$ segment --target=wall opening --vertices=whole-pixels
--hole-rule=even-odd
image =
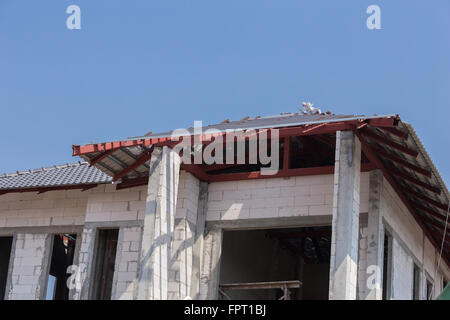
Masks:
[[[420,269],[414,262],[413,273],[413,300],[419,300],[420,298]]]
[[[119,229],[100,229],[98,231],[96,243],[94,263],[92,299],[99,300],[111,300],[112,286],[115,267],[115,261]]]
[[[390,299],[391,291],[390,293],[391,279],[391,275],[392,249],[392,239],[385,229],[383,252],[383,274],[382,299],[385,300]]]
[[[432,289],[433,291],[433,285],[431,281],[427,279],[426,282],[426,300],[432,300],[433,298],[433,294]]]
[[[11,251],[13,239],[13,237],[0,237],[0,300],[3,300],[5,295],[7,278],[8,274]]]
[[[219,289],[219,299],[253,300],[257,299],[266,300],[290,299],[295,300],[328,300],[331,236],[331,226],[313,227],[234,231],[224,231],[223,235]]]
[[[68,267],[73,264],[75,250],[76,234],[58,234],[54,236],[53,243],[50,266],[47,282],[46,300],[69,300],[69,289],[67,285],[67,280],[71,275],[68,271]]]

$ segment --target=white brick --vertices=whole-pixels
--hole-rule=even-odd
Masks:
[[[280,217],[299,216],[307,216],[309,213],[309,207],[307,206],[303,206],[305,207],[292,207],[280,208],[279,211],[279,215]]]
[[[265,218],[278,217],[278,208],[265,208],[263,209],[250,209],[250,217],[253,218]]]
[[[221,217],[222,220],[230,220],[241,219],[245,219],[249,218],[250,214],[250,210],[249,209],[233,210],[230,209],[230,210],[223,211]]]

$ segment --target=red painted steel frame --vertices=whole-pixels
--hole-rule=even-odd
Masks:
[[[394,119],[384,117],[382,118],[361,120],[350,120],[339,122],[334,122],[311,125],[306,125],[294,127],[287,127],[279,128],[279,138],[283,137],[297,135],[304,135],[319,134],[334,133],[339,130],[352,130],[354,125],[359,125],[365,122],[369,124],[373,124],[377,126],[388,127],[392,127],[394,124]],[[163,138],[145,138],[130,140],[118,141],[92,144],[84,145],[86,146],[73,145],[73,156],[80,156],[86,154],[97,152],[101,152],[140,145],[149,147],[150,145],[161,146],[167,145],[172,146],[178,142],[169,137]],[[194,141],[204,143],[217,136],[226,134],[224,132],[215,134],[196,136],[189,136]],[[265,129],[255,129],[257,133],[267,130]]]
[[[97,186],[99,185],[97,184],[83,184],[81,185],[72,185],[64,186],[42,187],[21,188],[9,189],[0,190],[0,195],[11,193],[36,192],[42,193],[46,192],[58,190],[67,190],[80,189],[83,191],[88,190]]]
[[[429,228],[424,224],[416,212],[411,204],[405,196],[401,189],[391,175],[382,162],[375,154],[371,149],[369,144],[365,140],[359,132],[355,130],[355,134],[357,135],[361,142],[362,150],[366,156],[372,163],[376,164],[378,168],[382,170],[385,178],[386,178],[401,200],[408,209],[422,230],[436,248],[439,249],[440,245],[436,239],[432,235]],[[450,268],[450,263],[447,257],[444,258],[447,264]]]

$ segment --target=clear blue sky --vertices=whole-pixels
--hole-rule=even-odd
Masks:
[[[450,114],[450,1],[446,0],[342,1],[193,0],[179,1],[48,0],[43,1],[0,0],[0,172],[10,172],[76,161],[71,155],[71,145],[115,139],[191,126],[194,120],[203,120],[205,124],[247,116],[266,115],[297,111],[301,101],[311,101],[317,106],[343,114],[385,114],[398,113],[404,120],[412,123],[446,182],[450,183],[450,137],[448,129]],[[366,25],[366,8],[371,4],[380,5],[382,30],[367,30]],[[66,9],[71,3],[81,7],[81,30],[67,30],[66,25]]]

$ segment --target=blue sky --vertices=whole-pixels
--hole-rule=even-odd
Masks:
[[[198,0],[174,1],[54,0],[38,1],[0,0],[0,172],[10,172],[76,161],[71,155],[71,145],[115,139],[191,126],[196,119],[207,124],[250,116],[297,112],[301,101],[311,101],[317,106],[344,114],[400,114],[403,120],[412,123],[446,182],[450,183],[450,137],[448,133],[450,93],[450,1],[434,0],[432,5],[425,0],[367,1],[336,1]],[[366,7],[375,3],[381,7],[381,30],[368,30],[366,26]],[[81,7],[81,30],[67,30],[66,25],[66,9],[71,3]]]

